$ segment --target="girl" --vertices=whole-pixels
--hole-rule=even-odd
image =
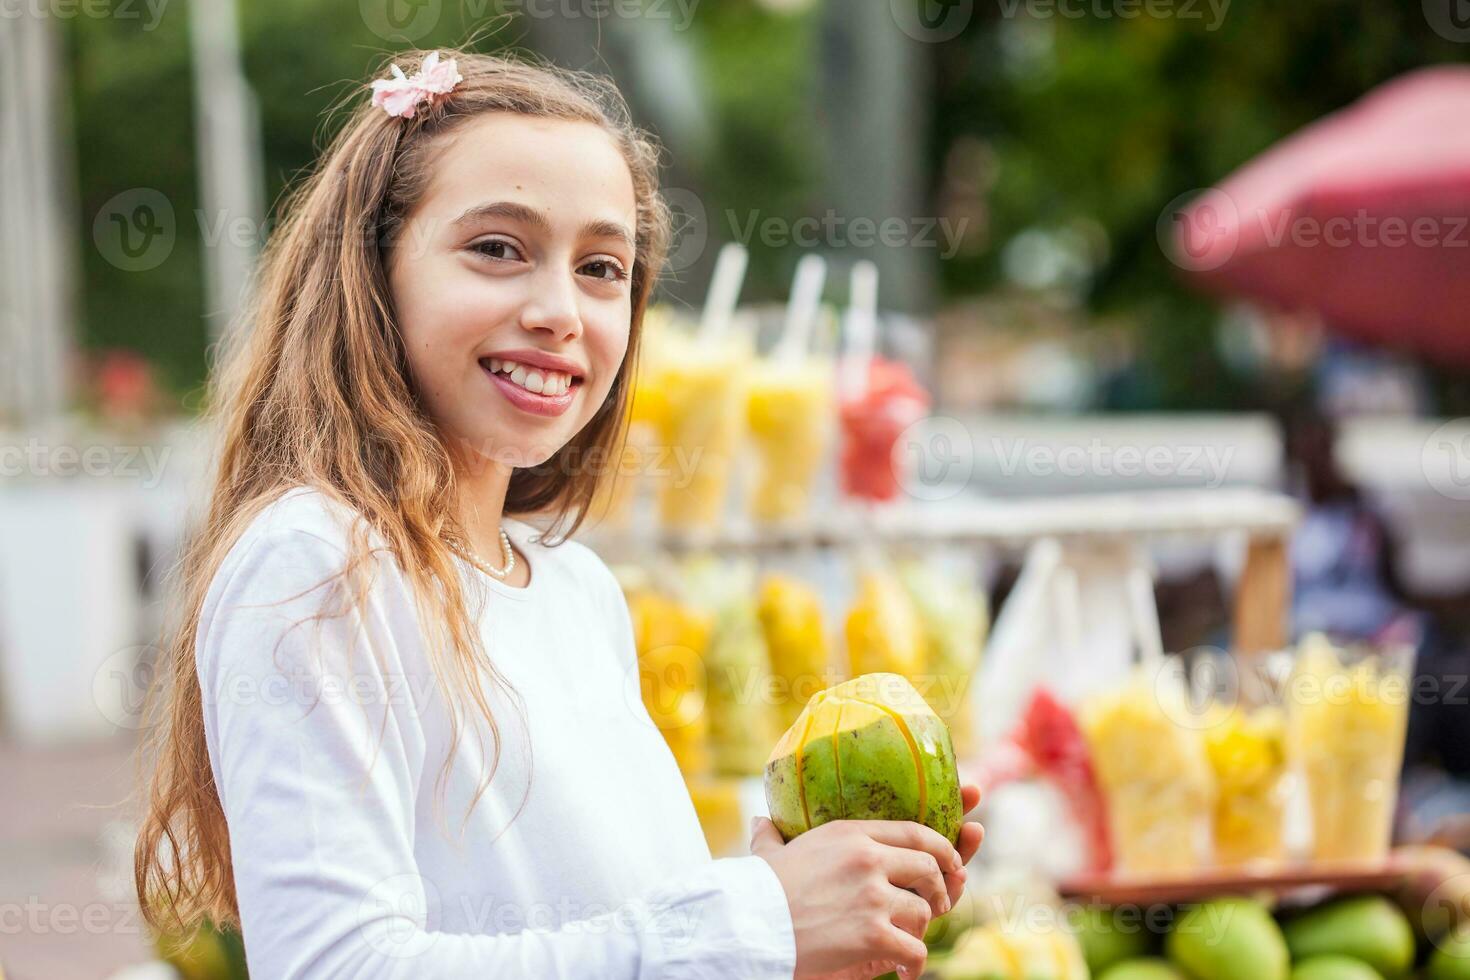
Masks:
[[[265,255],[253,318],[215,402],[222,449],[208,515],[185,561],[186,615],[167,658],[168,699],[136,862],[137,891],[150,924],[175,928],[208,918],[241,926],[251,975],[265,979],[324,978],[872,976],[896,965],[912,975],[924,964],[924,925],[957,898],[981,832],[971,823],[957,848],[917,823],[837,821],[783,844],[768,820],[755,824],[751,857],[712,861],[673,758],[642,705],[629,614],[614,577],[588,548],[564,540],[581,522],[624,426],[641,322],[669,235],[653,144],[632,126],[615,89],[590,78],[463,52],[419,57],[376,84],[291,201]]]

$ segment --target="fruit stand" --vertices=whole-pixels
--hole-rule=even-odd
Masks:
[[[948,828],[945,804],[956,782],[979,783],[990,840],[971,865],[967,901],[931,926],[932,974],[952,980],[1037,980],[1103,976],[1116,980],[1263,980],[1401,977],[1420,967],[1434,980],[1464,976],[1466,941],[1454,923],[1470,914],[1470,874],[1447,853],[1391,853],[1389,845],[1408,708],[1409,650],[1343,646],[1322,635],[1290,642],[1288,546],[1299,508],[1288,496],[1243,486],[1005,499],[914,475],[953,443],[912,371],[881,356],[871,284],[855,269],[841,355],[820,352],[809,267],[799,275],[783,330],[765,355],[733,306],[682,329],[672,314],[654,313],[634,407],[628,466],[585,533],[623,582],[632,615],[646,709],[669,742],[716,856],[745,853],[750,817],[769,814],[787,839],[832,818],[884,816]],[[1154,598],[1158,552],[1184,543],[1215,550],[1233,572],[1231,650],[1166,651]],[[1021,574],[992,626],[987,577],[1004,557],[1020,560]],[[701,459],[682,470],[650,462],[681,447]]]

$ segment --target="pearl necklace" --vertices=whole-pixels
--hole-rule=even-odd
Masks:
[[[466,542],[463,546],[466,555],[475,566],[498,579],[505,579],[513,570],[516,563],[516,557],[508,535],[502,525],[499,530],[499,534],[504,564],[504,568],[495,568],[486,561]]]

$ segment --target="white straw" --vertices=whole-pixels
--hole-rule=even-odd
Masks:
[[[842,369],[843,389],[848,398],[860,398],[866,393],[870,362],[876,347],[878,272],[877,266],[872,261],[864,260],[855,264],[850,275],[850,303],[844,328],[845,342]]]
[[[732,242],[723,246],[718,256],[715,270],[702,314],[698,335],[699,342],[707,344],[714,343],[723,337],[732,319],[748,264],[748,253],[742,245]]]
[[[1127,575],[1127,589],[1142,662],[1146,668],[1156,671],[1164,661],[1165,653],[1157,611],[1152,578],[1143,567],[1134,567]]]
[[[817,254],[806,254],[798,263],[788,304],[782,333],[773,352],[774,358],[779,361],[789,363],[799,360],[808,353],[812,331],[816,318],[827,271],[826,261]]]

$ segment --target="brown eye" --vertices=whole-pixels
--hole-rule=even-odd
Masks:
[[[472,250],[478,254],[493,260],[510,261],[518,260],[521,256],[515,246],[509,242],[499,239],[488,239],[471,245]]]
[[[579,271],[594,278],[603,279],[610,281],[620,281],[627,276],[621,266],[611,261],[598,259],[584,264]]]

